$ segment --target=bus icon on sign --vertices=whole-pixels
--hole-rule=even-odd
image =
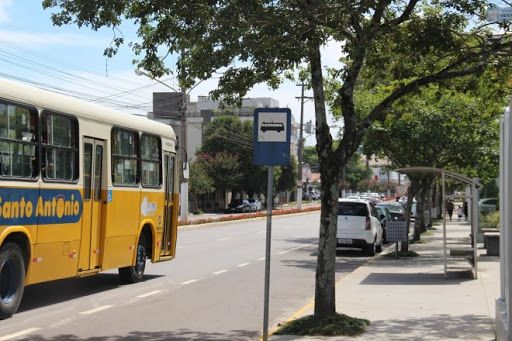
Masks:
[[[270,131],[274,131],[279,132],[284,131],[284,124],[280,122],[262,122],[260,130],[263,132]]]

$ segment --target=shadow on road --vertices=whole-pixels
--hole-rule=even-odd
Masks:
[[[157,341],[171,340],[180,341],[190,340],[195,341],[242,340],[255,340],[260,334],[254,331],[234,330],[228,333],[211,333],[197,332],[186,329],[180,329],[175,331],[149,332],[145,332],[133,331],[123,336],[117,335],[113,336],[81,338],[74,335],[68,334],[60,335],[48,338],[36,335],[30,336],[23,340],[32,341],[104,341],[114,341],[125,340],[134,341],[138,340]]]
[[[90,295],[114,289],[124,285],[120,282],[118,274],[105,273],[89,277],[83,278],[73,278],[54,281],[31,285],[25,288],[22,301],[20,306],[18,312],[26,311]],[[144,275],[144,281],[151,280],[162,276],[156,275]]]

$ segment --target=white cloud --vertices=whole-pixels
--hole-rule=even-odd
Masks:
[[[0,22],[5,22],[9,21],[9,16],[8,9],[12,4],[12,0],[0,0]]]
[[[4,42],[15,43],[19,45],[33,46],[36,45],[54,45],[77,46],[89,46],[101,44],[108,40],[96,37],[72,34],[40,33],[35,33],[19,31],[0,30],[0,42]],[[0,13],[0,22],[2,14]],[[1,0],[0,1],[0,5],[1,7]]]

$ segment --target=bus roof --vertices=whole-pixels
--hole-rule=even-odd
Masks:
[[[47,109],[52,111],[74,115],[78,117],[97,121],[132,129],[153,133],[167,138],[176,139],[175,133],[171,126],[142,117],[124,113],[102,106],[68,96],[48,91],[2,78],[0,78],[0,98],[13,101],[30,106]]]

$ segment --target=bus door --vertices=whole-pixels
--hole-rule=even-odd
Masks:
[[[178,209],[173,206],[174,178],[174,171],[175,155],[164,151],[164,169],[165,179],[164,183],[165,191],[164,223],[163,234],[162,232],[161,255],[163,256],[167,256],[171,255],[172,249],[172,244],[174,241],[172,240],[173,230],[173,210]]]
[[[91,270],[99,267],[101,259],[100,250],[102,218],[102,189],[104,186],[103,182],[106,177],[105,173],[106,169],[104,160],[105,148],[105,141],[89,138],[84,138],[83,153],[83,210],[81,242],[79,265],[79,271]]]

